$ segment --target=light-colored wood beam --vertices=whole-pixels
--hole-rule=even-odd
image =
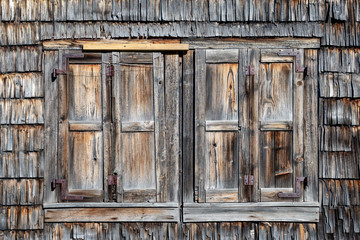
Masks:
[[[86,51],[185,51],[189,50],[189,44],[168,44],[140,43],[110,43],[90,42],[88,43],[84,43],[83,46],[83,50]]]

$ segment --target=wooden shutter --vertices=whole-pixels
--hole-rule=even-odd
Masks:
[[[164,66],[163,56],[159,53],[144,53],[122,52],[120,53],[113,53],[113,61],[115,64],[115,77],[113,91],[115,112],[114,113],[114,120],[116,132],[114,136],[115,148],[115,159],[117,172],[119,175],[118,202],[156,202],[161,184],[159,169],[160,161],[165,161],[164,150],[164,133],[165,129],[164,122],[164,91],[160,90],[164,88]]]
[[[59,94],[60,101],[59,138],[59,147],[58,156],[64,170],[68,194],[75,195],[80,195],[87,198],[102,197],[104,181],[103,172],[104,161],[103,150],[103,136],[103,111],[104,99],[103,84],[101,59],[88,61],[83,59],[73,62],[69,61],[67,75],[59,84],[60,89]]]
[[[206,50],[202,49],[195,52],[195,143],[195,197],[198,202],[239,202],[239,134],[240,130],[239,113],[239,50],[235,49],[219,50]]]
[[[299,198],[278,198],[278,192],[291,193],[296,192],[295,185],[295,177],[303,177],[303,171],[302,167],[303,157],[303,82],[304,72],[297,72],[297,67],[303,66],[303,51],[286,49],[286,52],[298,53],[298,57],[292,56],[279,56],[280,50],[262,50],[258,73],[259,78],[257,83],[258,89],[256,89],[258,98],[255,99],[259,117],[258,126],[260,130],[258,134],[260,140],[259,144],[259,167],[260,173],[259,175],[260,201],[299,201]]]

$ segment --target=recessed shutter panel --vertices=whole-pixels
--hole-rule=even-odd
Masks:
[[[195,52],[196,56],[195,83],[195,124],[196,128],[195,137],[195,196],[199,202],[238,202],[239,176],[239,136],[240,126],[238,112],[239,106],[238,71],[239,51],[236,49],[228,49],[226,50],[198,50]]]
[[[61,161],[66,168],[66,177],[68,194],[75,195],[80,195],[86,197],[98,197],[102,196],[103,190],[103,131],[102,110],[103,106],[102,99],[102,89],[101,64],[97,63],[86,64],[84,60],[84,63],[69,63],[66,81],[66,90],[61,92],[63,101],[62,102],[59,126],[60,145],[59,154]]]
[[[261,57],[261,63],[259,64],[258,97],[257,102],[259,111],[260,145],[260,201],[293,201],[297,198],[287,198],[279,197],[278,193],[293,193],[296,191],[295,184],[295,176],[302,176],[302,165],[295,161],[298,157],[302,157],[302,140],[302,109],[302,82],[303,73],[296,73],[296,64],[302,64],[295,60],[295,56],[283,56],[278,54],[280,50],[262,50]],[[293,52],[293,50],[287,50],[287,52]],[[299,53],[299,57],[304,55]]]
[[[115,123],[116,127],[115,142],[116,153],[115,155],[120,182],[119,187],[119,196],[118,201],[123,202],[156,202],[156,145],[155,126],[156,114],[154,111],[154,78],[153,53],[141,53],[123,52],[113,54],[113,60],[116,64],[115,71],[116,72],[113,93],[115,104]]]

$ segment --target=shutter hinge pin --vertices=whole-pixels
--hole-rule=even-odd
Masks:
[[[52,82],[54,82],[57,78],[58,75],[63,75],[67,74],[67,67],[68,61],[66,61],[70,58],[84,58],[84,54],[82,53],[73,53],[71,54],[63,54],[62,57],[62,69],[53,69],[53,71],[51,75],[52,79]]]
[[[244,175],[244,185],[254,185],[254,176],[252,175]]]
[[[300,182],[304,182],[304,188],[308,185],[309,179],[308,177],[296,177],[296,191],[293,193],[284,193],[282,192],[278,193],[278,197],[281,198],[299,198],[300,196],[301,191],[300,188]]]
[[[75,195],[68,195],[67,192],[67,184],[65,179],[53,179],[51,182],[51,191],[53,191],[55,190],[57,185],[59,184],[60,185],[61,193],[61,200],[83,200],[84,197],[83,196]]]
[[[255,75],[255,70],[253,66],[249,65],[250,66],[245,66],[244,72],[245,70],[245,75],[250,76]]]

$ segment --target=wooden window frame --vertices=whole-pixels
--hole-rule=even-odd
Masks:
[[[57,153],[57,148],[47,144],[45,152],[46,158],[45,169],[45,193],[44,198],[45,222],[91,222],[95,221],[118,222],[176,222],[180,221],[179,201],[177,194],[169,193],[170,197],[165,195],[161,198],[159,203],[128,203],[106,202],[85,202],[81,201],[67,202],[59,202],[59,189],[54,192],[50,191],[50,181],[59,174],[53,171],[54,163],[52,159],[56,159]],[[105,68],[104,62],[109,62],[109,55],[116,59],[116,54],[106,53],[108,51],[123,51],[162,52],[160,55],[162,60],[159,64],[164,64],[164,52],[171,52],[165,57],[168,61],[168,65],[158,69],[169,75],[168,80],[180,84],[179,71],[179,66],[175,56],[178,56],[178,52],[188,50],[188,44],[180,44],[176,42],[171,44],[161,43],[139,44],[129,44],[119,41],[120,43],[105,44],[96,42],[82,44],[84,49],[92,51],[87,55],[93,55],[95,50],[101,54],[100,64],[102,64],[102,70],[101,74],[103,79],[102,87],[105,88],[106,83]],[[58,128],[57,118],[51,112],[50,108],[59,106],[58,97],[58,90],[62,87],[59,81],[65,82],[62,75],[57,76],[59,80],[52,82],[49,78],[54,69],[60,69],[63,64],[63,55],[70,52],[78,52],[82,50],[76,44],[69,46],[62,43],[49,46],[44,44],[46,50],[51,50],[44,55],[47,60],[44,67],[44,77],[46,84],[46,101],[48,110],[45,123],[48,128],[45,138],[49,143],[57,138],[55,135]],[[163,121],[175,121],[175,128],[180,122],[180,117],[174,118],[168,114],[169,119]],[[104,166],[104,191],[107,191],[106,184],[108,172]],[[174,146],[173,151],[170,155],[178,155],[174,160],[180,162],[178,152]],[[178,178],[172,178],[169,183],[176,182],[176,192],[178,188]],[[159,84],[163,84],[164,80],[155,79]],[[174,103],[180,100],[179,93],[172,96],[179,98]],[[75,62],[85,63],[81,60],[71,60]],[[104,109],[103,112],[110,112],[114,110]],[[177,174],[178,168],[176,164],[174,168]],[[108,195],[105,193],[103,198],[105,201]],[[167,202],[167,198],[175,199]],[[180,129],[175,130],[180,134]],[[125,126],[126,130],[131,128]],[[169,188],[163,185],[164,189]],[[108,165],[108,161],[103,164]],[[91,45],[90,49],[86,48]],[[77,130],[76,125],[74,130]]]
[[[44,186],[45,190],[44,198],[45,222],[127,222],[131,221],[152,222],[181,222],[226,221],[278,221],[301,222],[319,222],[317,157],[317,140],[308,154],[316,156],[312,161],[313,171],[309,171],[314,183],[306,191],[310,192],[311,197],[300,203],[278,202],[272,203],[252,202],[221,204],[213,203],[194,203],[193,166],[193,151],[182,152],[183,161],[178,163],[183,165],[182,179],[183,183],[179,190],[182,200],[178,203],[101,203],[84,202],[58,203],[50,193],[50,181],[53,177],[52,172],[48,171],[52,156],[57,150],[51,146],[56,140],[57,136],[53,134],[57,129],[57,124],[52,119],[52,109],[56,109],[58,105],[56,93],[58,88],[58,84],[52,84],[49,78],[54,68],[59,68],[62,64],[62,54],[75,50],[82,50],[84,44],[90,41],[48,41],[43,43],[44,58],[45,104],[45,168]],[[314,83],[306,91],[312,92],[315,100],[313,104],[307,103],[313,109],[306,114],[313,114],[315,125],[317,125],[317,112],[310,112],[317,107],[317,81],[318,77],[317,66],[317,55],[320,44],[320,39],[296,38],[275,38],[273,39],[221,39],[202,39],[166,40],[162,42],[158,40],[139,40],[138,43],[165,43],[186,44],[187,46],[176,46],[168,51],[176,52],[190,49],[183,57],[183,74],[182,79],[183,87],[182,106],[183,120],[182,137],[184,147],[193,145],[193,123],[194,71],[194,50],[204,48],[213,48],[218,49],[237,48],[245,50],[250,48],[303,49],[311,54],[305,60],[310,70],[309,78]],[[133,40],[118,40],[112,47],[116,49],[116,44],[121,44],[122,51],[126,48],[123,44],[133,43]],[[310,129],[315,131],[317,137],[317,127],[310,124]],[[149,48],[142,45],[142,51],[153,51]],[[111,51],[104,44],[102,51]],[[253,58],[248,64],[258,64]],[[138,217],[134,217],[133,211],[139,213]],[[95,45],[88,44],[89,49]],[[102,213],[107,211],[107,217]],[[183,204],[181,212],[181,201]]]
[[[252,65],[255,69],[255,78],[258,77],[257,69],[259,69],[261,49],[272,49],[276,51],[281,50],[307,52],[302,56],[301,63],[307,67],[307,73],[297,77],[297,86],[302,86],[306,95],[309,99],[304,103],[304,126],[308,132],[303,144],[306,144],[306,149],[303,155],[305,157],[297,159],[304,164],[305,169],[303,174],[310,178],[310,183],[301,196],[304,202],[299,202],[292,200],[292,202],[283,201],[275,202],[259,202],[259,189],[256,182],[259,180],[259,168],[255,165],[256,170],[252,172],[255,179],[255,187],[248,186],[241,191],[245,194],[245,198],[238,203],[196,203],[198,187],[190,185],[192,181],[197,181],[191,175],[195,171],[195,166],[188,159],[195,159],[196,152],[188,153],[184,153],[184,166],[193,170],[189,171],[184,168],[184,203],[183,216],[184,222],[225,221],[280,221],[303,222],[319,222],[318,181],[318,147],[317,137],[318,135],[317,124],[318,98],[317,94],[318,80],[318,50],[320,47],[319,39],[302,39],[286,38],[284,39],[258,39],[254,40],[236,39],[225,39],[221,41],[214,39],[199,39],[184,41],[189,44],[191,50],[184,58],[184,66],[190,66],[185,70],[195,76],[197,67],[196,51],[200,49],[237,49],[248,54],[248,60],[244,61],[239,67],[240,68]],[[188,99],[197,99],[193,92],[196,92],[196,77],[193,83],[189,77],[184,79],[184,86],[191,85],[184,88],[184,96],[194,96]],[[192,111],[192,107],[185,106],[196,106],[196,102],[190,100],[184,103],[184,114],[188,111]],[[188,121],[184,117],[184,124],[195,128],[199,123]],[[190,127],[183,130],[183,135],[191,139],[191,137],[188,132]],[[258,125],[258,121],[252,129],[258,133],[260,125]],[[192,143],[183,143],[187,145],[195,144],[195,139]],[[240,181],[245,180],[241,172]],[[195,115],[186,114],[193,119]],[[190,68],[196,69],[190,72]]]

